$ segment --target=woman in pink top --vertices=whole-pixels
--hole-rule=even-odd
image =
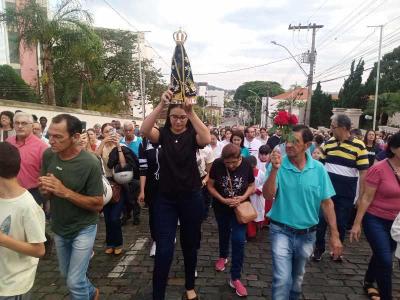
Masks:
[[[358,205],[358,212],[353,227],[351,231],[350,240],[359,240],[361,233],[361,221],[363,224],[364,232],[372,250],[373,254],[370,260],[364,280],[364,289],[370,299],[392,300],[392,260],[393,254],[396,248],[396,243],[392,238],[390,232],[393,222],[400,211],[400,132],[392,136],[386,148],[388,158],[372,166],[368,171],[366,178],[365,190]],[[373,287],[376,281],[378,289]]]

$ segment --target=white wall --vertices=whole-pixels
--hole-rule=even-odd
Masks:
[[[108,123],[115,119],[120,121],[122,123],[126,121],[132,121],[132,118],[115,114],[109,114],[92,111],[71,108],[61,107],[55,107],[46,105],[24,102],[5,100],[0,100],[0,112],[6,110],[10,111],[15,112],[15,110],[20,110],[30,114],[35,114],[39,119],[42,115],[47,118],[49,123],[53,117],[59,114],[64,113],[68,113],[75,116],[81,120],[86,122],[86,128],[92,127],[97,123],[101,124]],[[136,124],[141,125],[141,119],[135,119]]]
[[[208,88],[207,92],[206,99],[208,103],[208,106],[216,106],[222,108],[224,107],[225,91],[215,90],[209,90]]]
[[[5,64],[9,64],[8,37],[7,31],[5,23],[0,23],[0,65]],[[5,8],[5,0],[0,0],[0,11],[3,12]]]

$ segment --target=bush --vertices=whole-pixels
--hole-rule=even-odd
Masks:
[[[11,66],[5,65],[0,65],[0,98],[4,99],[24,101],[25,102],[39,102],[39,99],[32,88],[27,84],[25,82]]]

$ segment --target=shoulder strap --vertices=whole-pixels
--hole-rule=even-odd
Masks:
[[[227,173],[229,188],[230,195],[228,196],[233,197],[234,197],[233,185],[232,182],[231,178],[230,173],[227,167],[225,167]]]

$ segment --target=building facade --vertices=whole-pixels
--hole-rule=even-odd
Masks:
[[[7,64],[14,68],[19,75],[33,88],[38,91],[39,87],[39,74],[41,66],[40,65],[40,51],[38,47],[27,47],[23,41],[19,42],[18,33],[7,26],[4,22],[0,26],[0,65]],[[3,11],[7,8],[20,8],[24,6],[27,0],[0,0],[0,11]],[[47,10],[48,5],[47,0],[37,0],[37,3],[43,6]]]

